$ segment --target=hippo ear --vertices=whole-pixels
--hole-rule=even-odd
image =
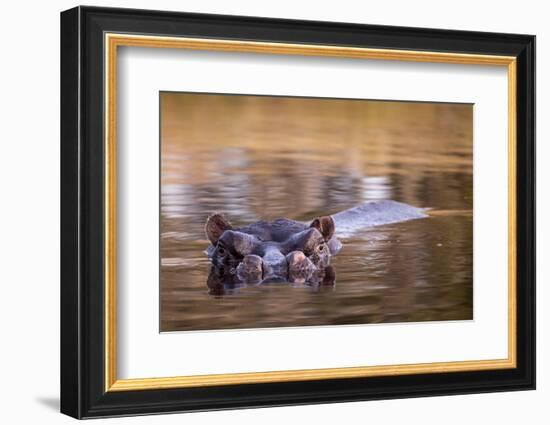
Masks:
[[[225,218],[222,214],[217,213],[210,216],[207,220],[205,228],[207,237],[214,246],[223,233],[227,230],[231,230],[232,228],[231,224]]]
[[[331,216],[323,216],[318,218],[317,218],[311,223],[310,227],[316,228],[323,236],[326,242],[330,240],[334,234],[335,230],[335,225],[334,221]]]

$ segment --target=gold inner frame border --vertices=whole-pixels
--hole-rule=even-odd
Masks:
[[[422,373],[444,373],[464,371],[477,371],[515,368],[517,364],[516,353],[516,288],[517,244],[516,221],[516,94],[517,78],[515,57],[490,55],[351,47],[247,41],[106,33],[104,37],[105,57],[104,69],[105,75],[104,95],[105,101],[104,129],[105,169],[104,203],[105,207],[105,271],[104,275],[105,303],[104,331],[105,345],[105,366],[104,373],[105,391],[125,391],[265,383],[417,374]],[[116,268],[116,207],[116,144],[117,52],[119,46],[240,52],[271,54],[333,57],[364,59],[502,66],[507,67],[508,77],[508,357],[504,359],[443,362],[315,369],[162,377],[117,379]]]

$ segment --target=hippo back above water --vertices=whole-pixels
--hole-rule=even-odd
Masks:
[[[318,217],[309,222],[301,222],[283,218],[272,221],[259,221],[244,227],[234,228],[222,214],[214,214],[209,217],[206,224],[206,234],[212,245],[206,251],[212,263],[214,273],[219,276],[224,275],[243,283],[256,283],[280,280],[295,282],[321,282],[325,277],[325,272],[330,263],[331,257],[338,254],[342,247],[341,239],[349,237],[355,232],[371,227],[427,217],[424,210],[394,201],[372,201],[332,215]]]

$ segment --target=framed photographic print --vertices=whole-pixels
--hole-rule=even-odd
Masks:
[[[61,412],[79,418],[530,389],[535,388],[535,203],[534,161],[535,36],[119,9],[79,7],[61,13],[61,164],[62,223],[61,334]]]

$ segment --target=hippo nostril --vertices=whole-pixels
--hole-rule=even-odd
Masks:
[[[291,258],[292,262],[300,262],[305,260],[305,258],[306,258],[304,253],[300,251],[299,251],[292,253],[292,254]]]
[[[295,283],[306,282],[311,278],[312,274],[315,270],[315,266],[307,256],[301,251],[293,251],[286,256],[289,267],[288,274],[289,272],[289,280]]]
[[[262,260],[259,256],[255,255],[246,255],[243,259],[238,265],[236,271],[238,278],[242,281],[248,283],[253,283],[261,280],[263,276],[263,269]]]
[[[286,259],[290,267],[303,263],[306,261],[306,257],[304,253],[301,251],[293,251],[286,256]]]

